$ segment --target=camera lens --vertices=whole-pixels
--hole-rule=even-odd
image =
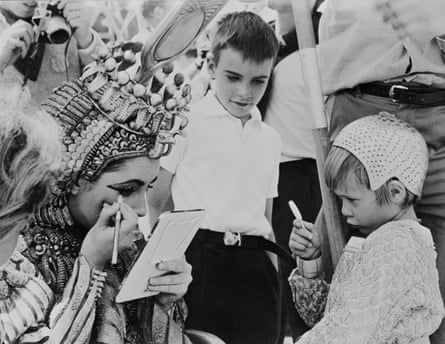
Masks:
[[[56,44],[60,44],[66,42],[69,38],[71,34],[71,29],[63,17],[55,16],[50,19],[47,25],[47,29],[46,30],[48,38],[50,42]]]

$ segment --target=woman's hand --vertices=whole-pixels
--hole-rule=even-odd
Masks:
[[[321,253],[321,239],[319,231],[310,223],[306,222],[302,222],[298,220],[294,220],[291,234],[289,238],[289,247],[292,253],[297,256],[304,259],[314,259],[319,257]]]
[[[63,15],[66,20],[73,29],[74,30],[73,35],[77,42],[79,48],[83,49],[88,47],[92,42],[94,38],[92,33],[90,29],[91,28],[92,10],[90,6],[86,6],[82,1],[76,0],[61,0],[58,4],[58,9],[63,10]]]
[[[155,296],[158,303],[166,310],[170,309],[175,301],[184,296],[192,279],[191,273],[192,269],[191,265],[187,263],[184,256],[180,259],[167,261],[158,263],[156,267],[159,271],[165,272],[166,274],[158,277],[150,278],[148,287],[151,291],[161,293]]]
[[[89,230],[82,244],[80,253],[87,259],[90,265],[99,270],[103,270],[104,266],[111,260],[114,236],[114,218],[119,208],[118,203],[112,205],[104,204],[103,208],[95,225]],[[119,235],[119,251],[132,246],[135,238],[134,234],[138,229],[138,219],[136,213],[126,204],[122,202],[120,209],[122,216]]]
[[[2,31],[0,35],[0,71],[2,71],[8,66],[13,64],[20,55],[23,59],[25,57],[33,40],[33,35],[34,35],[32,27],[30,24],[22,20],[18,20],[13,24],[9,27]]]

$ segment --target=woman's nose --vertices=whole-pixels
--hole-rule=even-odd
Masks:
[[[146,209],[145,198],[142,192],[140,194],[135,195],[129,199],[125,200],[128,204],[139,217],[142,217],[146,215]]]

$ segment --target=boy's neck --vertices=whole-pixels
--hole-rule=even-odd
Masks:
[[[253,117],[249,114],[248,116],[240,117],[242,118],[234,116],[232,114],[230,115],[240,120],[241,122],[242,127],[244,127],[248,120],[252,118]]]
[[[400,210],[390,221],[395,221],[409,219],[413,220],[418,221],[418,219],[415,212],[414,208],[412,205],[408,207]]]

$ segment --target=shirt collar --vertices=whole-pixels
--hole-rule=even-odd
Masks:
[[[208,117],[228,116],[232,118],[236,118],[230,114],[222,105],[216,97],[213,91],[209,91],[207,95],[202,100],[202,105],[207,109],[213,109],[210,111],[206,111],[205,114]],[[252,120],[256,123],[262,122],[261,114],[258,108],[255,106],[250,110],[251,118],[248,122]]]

